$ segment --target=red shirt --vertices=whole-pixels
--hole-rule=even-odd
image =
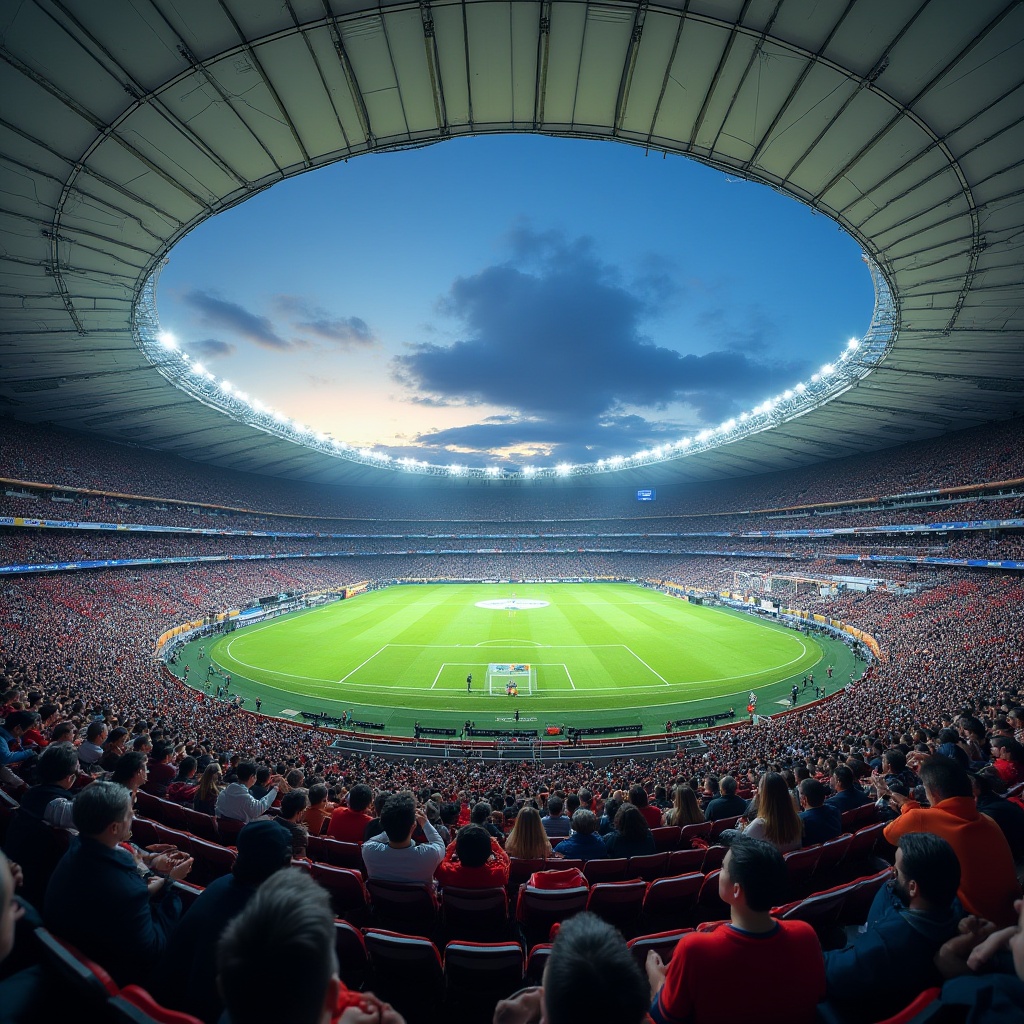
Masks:
[[[651,829],[661,827],[662,823],[662,812],[660,808],[652,805],[646,805],[638,809]]]
[[[456,860],[456,841],[452,842],[447,848],[444,858],[435,871],[435,878],[442,887],[447,886],[462,888],[481,888],[504,887],[508,881],[510,866],[510,859],[495,837],[491,837],[491,846],[493,857],[480,867],[467,867]]]
[[[347,842],[362,843],[366,827],[373,818],[362,811],[354,811],[347,807],[340,807],[332,813],[327,832],[327,837]]]
[[[815,1020],[816,1004],[825,997],[825,969],[820,945],[812,926],[802,921],[779,921],[775,930],[758,935],[741,931],[726,922],[709,932],[686,934],[681,938],[668,965],[666,979],[651,1008],[651,1018],[658,1024],[686,1022],[693,1024],[749,1024],[810,1024]]]

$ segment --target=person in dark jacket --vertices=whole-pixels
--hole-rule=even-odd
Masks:
[[[597,834],[598,822],[596,815],[591,811],[578,808],[571,818],[572,830],[569,837],[556,845],[553,852],[562,855],[568,859],[580,859],[585,861],[608,858],[609,854],[603,839]]]
[[[841,812],[835,807],[825,805],[826,788],[815,779],[804,779],[799,786],[801,809],[800,817],[803,824],[803,843],[805,847],[823,843],[842,834]]]
[[[245,907],[260,885],[275,872],[290,865],[292,853],[291,834],[274,820],[258,820],[245,825],[236,838],[237,857],[231,873],[212,882],[185,913],[170,940],[166,954],[158,968],[158,980],[155,993],[166,1006],[192,1014],[207,1022],[216,1022],[224,1008],[216,983],[216,947],[224,929]]]
[[[603,838],[608,857],[617,858],[652,854],[656,852],[656,845],[651,831],[638,808],[632,804],[624,804],[619,808],[614,821],[614,829]]]
[[[705,812],[705,819],[712,822],[741,815],[746,812],[748,801],[736,795],[737,789],[737,781],[733,776],[727,775],[721,778],[719,785],[721,795],[710,801]]]
[[[901,837],[896,856],[896,877],[876,894],[866,922],[844,948],[825,953],[827,1002],[840,1019],[852,1021],[879,1020],[894,1015],[913,1000],[923,989],[941,984],[941,977],[932,960],[942,945],[958,933],[958,924],[964,912],[955,895],[960,883],[960,864],[952,848],[943,838],[927,833],[911,833]]]
[[[838,809],[841,814],[872,802],[871,797],[858,785],[853,772],[847,765],[838,765],[833,775],[832,780],[834,795],[825,800],[825,805]]]
[[[74,824],[80,833],[54,871],[46,890],[43,915],[46,927],[105,968],[119,986],[133,983],[147,985],[153,967],[166,950],[168,939],[181,913],[180,899],[170,891],[169,881],[186,878],[193,859],[179,854],[164,854],[153,859],[154,876],[146,882],[133,855],[119,845],[130,839],[133,814],[131,791],[116,783],[94,782],[80,793],[74,802]]]
[[[1024,860],[1024,810],[1018,804],[1006,799],[1005,794],[1007,788],[1005,782],[994,768],[988,766],[972,776],[972,784],[977,803],[978,810],[992,818],[1004,833],[1015,861],[1019,863]]]

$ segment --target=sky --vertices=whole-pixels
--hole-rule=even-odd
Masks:
[[[632,453],[716,425],[809,377],[869,327],[874,292],[858,245],[833,222],[770,188],[734,178],[690,160],[606,142],[519,135],[457,139],[419,149],[363,156],[283,182],[199,226],[172,250],[157,295],[161,327],[211,372],[296,421],[350,444],[443,464],[516,466],[587,462]]]

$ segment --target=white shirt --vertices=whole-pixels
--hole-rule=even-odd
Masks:
[[[263,798],[258,800],[251,795],[247,786],[239,782],[229,784],[219,795],[215,807],[216,816],[246,822],[254,820],[264,814],[274,802],[279,790],[274,786]]]
[[[435,828],[427,821],[422,828],[428,841],[424,844],[414,844],[406,848],[391,848],[387,833],[380,833],[362,844],[362,854],[368,877],[378,880],[427,884],[432,880],[435,870],[445,855],[445,844]]]

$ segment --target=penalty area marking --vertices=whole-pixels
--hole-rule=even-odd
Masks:
[[[474,606],[489,610],[504,610],[511,611],[540,609],[549,606],[549,601],[526,599],[493,599],[476,602]]]

